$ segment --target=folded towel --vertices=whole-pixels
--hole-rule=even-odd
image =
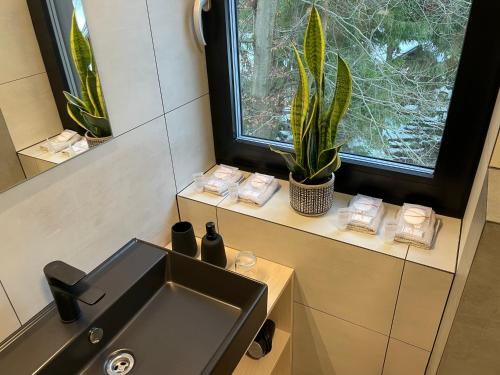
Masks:
[[[418,205],[405,203],[400,211],[398,215],[398,221],[395,240],[399,242],[409,243],[415,246],[427,249],[431,249],[437,232],[440,225],[440,220],[437,220],[434,211],[429,207]]]
[[[359,194],[353,197],[349,205],[350,214],[349,219],[347,224],[347,228],[353,230],[371,234],[376,234],[380,225],[384,212],[384,206],[381,199]]]
[[[228,192],[228,188],[231,183],[237,183],[243,178],[243,174],[238,168],[225,165],[221,164],[209,175],[207,177],[204,183],[204,191],[205,191],[222,196],[226,196]]]
[[[47,152],[56,153],[61,151],[67,148],[73,144],[81,140],[82,137],[75,131],[66,129],[60,134],[50,139],[40,145],[40,149]]]
[[[89,148],[88,144],[86,140],[87,139],[81,139],[62,151],[63,154],[69,157],[72,157],[84,152],[88,150]]]
[[[244,202],[255,204],[262,207],[280,187],[279,182],[272,176],[258,173],[254,173],[245,180],[238,189],[238,195],[240,200]]]

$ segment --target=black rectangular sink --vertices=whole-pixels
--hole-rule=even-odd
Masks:
[[[106,292],[102,300],[93,306],[81,305],[82,317],[74,323],[66,324],[60,323],[56,309],[50,308],[27,325],[0,347],[0,368],[2,374],[43,374],[122,374],[129,368],[131,375],[172,374],[228,374],[232,372],[266,318],[267,286],[225,270],[139,240],[133,240],[90,274],[87,280]],[[102,332],[102,338],[93,345],[88,338],[91,332]]]

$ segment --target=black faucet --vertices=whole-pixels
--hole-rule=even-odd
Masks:
[[[85,281],[86,273],[62,261],[54,261],[44,266],[44,273],[47,280],[61,319],[65,323],[70,323],[76,321],[80,316],[80,309],[77,300],[89,305],[97,303],[105,294],[102,290],[90,286]]]

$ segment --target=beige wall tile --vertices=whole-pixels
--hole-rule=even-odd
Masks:
[[[337,215],[340,208],[347,207],[352,196],[335,192],[334,205],[326,215],[319,217],[307,217],[299,214],[292,209],[289,202],[289,181],[279,180],[281,187],[263,207],[242,203],[234,204],[226,202],[221,202],[220,206],[246,215],[252,216],[290,227],[300,230],[364,248],[403,259],[405,259],[408,251],[408,244],[399,243],[395,242],[390,244],[385,242],[381,235],[372,235],[351,231],[339,230],[337,227]],[[385,220],[394,220],[396,212],[400,207],[388,204],[384,204],[386,211],[381,226],[382,227]]]
[[[467,375],[471,374],[490,375],[498,375],[500,367],[500,318],[498,312],[500,308],[500,275],[498,271],[500,267],[500,254],[498,250],[500,241],[500,225],[495,223],[487,223],[484,228],[469,275],[448,339],[438,370],[439,375]]]
[[[12,0],[2,0],[0,3],[0,60],[2,63],[0,71],[0,84],[32,75],[44,72],[45,69],[35,35],[28,9],[26,1]]]
[[[178,191],[180,191],[192,182],[192,174],[198,172],[203,172],[212,167],[215,163],[215,158],[211,120],[209,96],[206,95],[173,111],[166,114],[166,118],[169,136],[171,143],[172,158]]]
[[[435,338],[441,319],[453,278],[453,274],[448,273],[409,262],[406,262],[404,270],[391,334],[392,337],[427,350],[432,350]]]
[[[462,293],[476,250],[479,236],[482,230],[485,221],[486,213],[486,193],[487,187],[484,182],[486,178],[491,155],[496,141],[500,125],[500,95],[498,95],[496,103],[484,145],[483,150],[476,174],[463,220],[459,251],[459,257],[456,276],[452,286],[449,299],[444,313],[443,318],[428,366],[427,375],[434,375],[437,370],[448,336]]]
[[[0,108],[0,192],[9,188],[16,184],[25,180],[25,175],[13,143],[10,136]]]
[[[201,96],[208,93],[208,85],[204,53],[198,46],[195,40],[192,21],[193,1],[165,0],[147,0],[156,55],[165,109],[167,112]]]
[[[227,245],[237,249],[252,250],[259,256],[294,268],[296,273],[295,300],[307,305],[349,321],[383,333],[388,334],[390,329],[403,265],[403,261],[399,259],[306,233],[304,232],[218,208],[217,212],[219,228]]]
[[[496,142],[493,153],[491,157],[490,165],[491,167],[500,168],[500,144],[499,139],[497,136]]]
[[[21,154],[17,154],[18,158],[22,166],[22,169],[27,178],[31,178],[37,175],[57,166],[57,164],[49,162],[44,160]]]
[[[180,219],[183,221],[188,221],[192,223],[195,234],[198,237],[202,237],[206,234],[205,224],[211,221],[217,223],[217,218],[216,207],[189,199],[178,196],[177,200],[179,209]]]
[[[467,235],[461,241],[462,255],[459,259],[457,268],[443,316],[426,372],[427,375],[432,375],[436,374],[448,337],[458,307],[461,299],[462,295],[481,236],[485,224],[487,189],[486,183],[484,183],[479,198],[476,203],[474,212],[470,220],[470,225]]]
[[[388,338],[383,335],[347,322],[329,315],[296,303],[294,303],[294,326],[293,359],[294,374],[301,375],[377,375],[381,374],[384,357]]]
[[[0,105],[13,142],[17,151],[30,146],[43,140],[59,133],[63,130],[47,75],[43,73],[8,83],[0,85]]]
[[[500,169],[493,168],[489,168],[488,175],[488,187],[487,210],[487,220],[496,223],[500,223]]]
[[[0,272],[4,286],[23,324],[51,300],[42,272],[43,265],[58,258],[89,272],[134,236],[162,245],[169,242],[170,227],[178,219],[175,201],[175,191],[164,119],[160,118],[138,128],[39,176],[0,195],[0,225],[3,242],[0,251]]]
[[[163,114],[163,110],[150,30],[147,9],[145,0],[128,1],[112,0],[103,1],[99,0],[84,0],[84,7],[93,48],[102,83],[105,98],[114,135],[116,136],[153,119]]]
[[[0,342],[20,327],[20,325],[4,290],[0,283]]]
[[[383,375],[424,375],[429,357],[430,353],[424,350],[397,340],[391,338],[389,342],[388,348],[384,365]]]

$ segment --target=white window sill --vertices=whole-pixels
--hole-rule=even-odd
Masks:
[[[319,217],[306,217],[298,214],[289,205],[289,181],[280,180],[281,189],[262,207],[258,207],[242,202],[230,203],[224,198],[208,193],[196,193],[193,183],[178,194],[178,198],[191,200],[214,207],[218,210],[227,210],[277,224],[362,248],[451,273],[455,274],[460,234],[461,220],[454,218],[438,215],[441,220],[442,224],[432,250],[427,250],[399,242],[386,243],[380,235],[371,235],[353,231],[342,231],[337,229],[335,225],[335,217],[339,208],[347,207],[352,196],[336,192],[334,206],[326,215]],[[387,220],[393,220],[399,207],[391,204],[384,203],[386,210],[381,226]]]

